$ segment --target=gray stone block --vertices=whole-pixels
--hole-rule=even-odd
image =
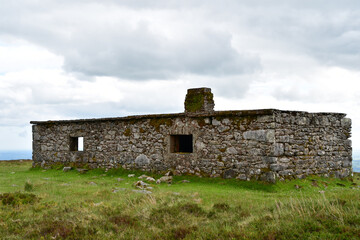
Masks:
[[[273,147],[273,155],[276,156],[280,156],[284,155],[284,144],[280,143],[275,143]]]
[[[262,174],[260,179],[263,181],[269,182],[271,183],[275,183],[276,179],[276,177],[275,173],[271,172],[267,172]]]
[[[223,174],[223,178],[227,179],[234,178],[235,178],[236,174],[237,175],[236,171],[235,171],[232,169],[229,169],[225,170]]]
[[[276,163],[277,159],[276,157],[263,157],[263,162],[271,164],[272,163]]]
[[[247,140],[253,140],[263,142],[271,142],[275,140],[275,131],[273,130],[253,130],[251,131],[247,131],[243,133],[243,138]]]
[[[341,119],[341,126],[343,127],[347,127],[345,128],[350,127],[351,127],[352,122],[350,118],[345,118]]]
[[[63,170],[63,172],[67,172],[71,170],[73,168],[71,167],[64,167]]]
[[[231,154],[238,154],[238,151],[233,147],[229,147],[231,148],[227,148],[226,153]]]
[[[279,171],[283,170],[285,168],[281,165],[277,164],[271,164],[270,167],[271,170],[274,171],[278,172]]]
[[[135,165],[136,164],[139,166],[144,166],[149,164],[150,162],[149,158],[145,155],[144,154],[140,154],[140,155],[136,157],[135,161]]]

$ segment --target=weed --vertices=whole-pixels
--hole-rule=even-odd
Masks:
[[[51,169],[60,170],[62,170],[64,168],[64,164],[60,163],[56,163],[56,164],[51,165]]]

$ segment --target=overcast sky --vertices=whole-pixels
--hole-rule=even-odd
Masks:
[[[182,112],[186,88],[211,87],[215,97],[215,110],[274,108],[285,110],[300,110],[314,112],[344,112],[353,120],[353,150],[360,150],[360,0],[279,0],[275,1],[259,0],[151,0],[104,0],[100,1],[82,0],[41,1],[33,0],[0,0],[0,150],[31,149],[31,131],[30,120],[48,120],[123,116],[139,114]]]

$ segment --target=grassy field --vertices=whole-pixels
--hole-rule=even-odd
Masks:
[[[200,178],[188,176],[174,177],[172,184],[160,184],[150,183],[152,193],[135,192],[134,184],[142,173],[138,172],[121,170],[105,172],[101,170],[94,170],[81,174],[74,170],[67,172],[54,169],[49,170],[31,169],[31,162],[13,162],[5,161],[0,163],[0,239],[360,239],[360,177],[357,173],[352,179],[344,180],[311,177],[304,180],[295,180],[270,184],[232,180]],[[160,176],[148,173],[157,180]],[[136,177],[128,177],[133,172]]]

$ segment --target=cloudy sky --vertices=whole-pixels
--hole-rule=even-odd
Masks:
[[[279,0],[275,1],[259,0],[130,0],[104,0],[100,1],[84,0],[63,0],[59,1],[45,0],[0,0],[0,150],[31,149],[31,131],[30,120],[48,120],[122,116],[138,114],[182,112],[186,88],[210,86],[215,96],[215,110],[271,108],[317,112],[346,112],[353,122],[353,150],[360,150],[360,0]]]

